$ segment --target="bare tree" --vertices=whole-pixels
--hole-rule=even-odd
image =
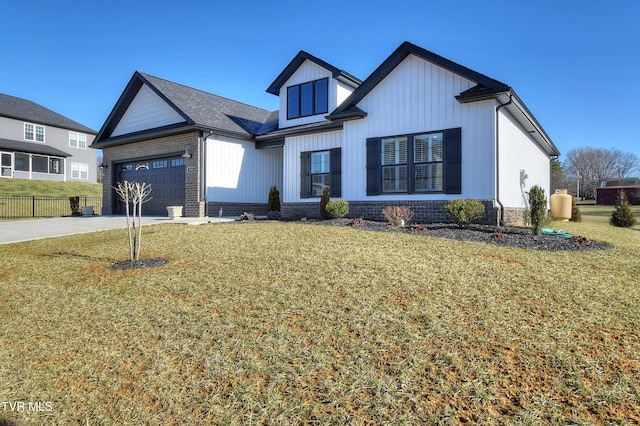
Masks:
[[[125,204],[129,245],[130,261],[139,260],[141,244],[141,228],[142,204],[150,200],[151,186],[150,184],[135,182],[123,181],[125,182],[118,182],[114,189],[120,198]]]
[[[567,153],[567,157],[563,164],[563,167],[569,182],[576,182],[576,194],[585,198],[595,198],[596,188],[600,186],[602,182],[609,180],[627,177],[639,169],[640,162],[637,156],[632,153],[624,153],[616,149],[607,149],[586,147],[573,149]]]

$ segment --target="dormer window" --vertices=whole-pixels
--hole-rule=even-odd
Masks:
[[[326,113],[328,113],[328,78],[318,80],[297,85],[291,86],[287,88],[287,119],[292,119]]]

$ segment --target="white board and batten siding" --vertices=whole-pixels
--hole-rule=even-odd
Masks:
[[[548,201],[550,194],[550,162],[549,157],[518,123],[504,109],[499,111],[499,119],[498,123],[499,135],[500,201],[505,207],[520,208],[528,207],[526,194],[532,186],[537,185],[544,189]],[[524,186],[520,185],[520,173],[522,169],[528,176]]]
[[[138,92],[111,135],[112,136],[118,136],[138,131],[156,128],[186,121],[180,115],[146,85],[142,85]]]
[[[357,105],[369,114],[364,119],[345,122],[342,159],[349,159],[349,164],[342,167],[342,198],[355,201],[376,200],[433,200],[458,198],[495,199],[495,102],[491,100],[464,104],[459,103],[455,98],[459,93],[475,85],[475,83],[410,54]],[[462,194],[455,195],[437,194],[394,194],[366,197],[366,138],[392,136],[444,130],[458,127],[462,128]]]
[[[297,69],[281,88],[279,98],[279,122],[280,128],[295,126],[323,121],[325,121],[325,116],[334,110],[338,104],[348,97],[354,89],[332,78],[332,73],[326,69],[308,60]],[[316,115],[287,120],[287,87],[318,80],[328,77],[328,113]]]
[[[206,146],[206,174],[205,181],[207,200],[219,202],[256,203],[266,203],[271,186],[282,188],[283,152],[282,148],[263,149],[257,150],[253,142],[217,136],[207,137]]]
[[[284,147],[284,164],[286,164],[284,171],[284,186],[281,192],[281,197],[284,202],[318,202],[318,198],[308,199],[300,199],[300,175],[301,171],[300,158],[300,153],[310,151],[323,151],[342,147],[342,131],[334,131],[328,132],[287,138]],[[344,173],[345,169],[352,166],[346,164],[343,156],[342,172]],[[346,181],[343,177],[342,183],[344,187]]]

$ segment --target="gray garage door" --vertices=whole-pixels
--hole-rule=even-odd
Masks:
[[[143,161],[123,164],[119,166],[118,181],[143,182],[151,185],[151,200],[143,204],[142,213],[147,216],[166,216],[167,212],[166,207],[170,205],[179,205],[184,206],[185,194],[185,159],[180,157],[175,157]],[[117,214],[125,214],[123,203],[119,203]]]

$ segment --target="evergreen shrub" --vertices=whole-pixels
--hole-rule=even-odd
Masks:
[[[533,230],[536,235],[539,235],[545,223],[549,220],[546,213],[547,209],[547,201],[545,197],[544,189],[536,185],[530,189],[529,194],[530,218]]]
[[[329,192],[329,187],[324,187],[322,195],[320,201],[320,214],[323,219],[329,219],[330,217],[329,213],[326,210],[327,203],[328,203],[330,199]]]
[[[443,208],[443,215],[449,220],[453,222],[461,228],[465,228],[470,224],[482,218],[485,212],[485,207],[483,203],[478,200],[472,199],[463,199],[459,198],[450,201],[445,204]]]
[[[279,212],[281,209],[279,192],[276,187],[277,186],[272,186],[270,189],[268,197],[268,211],[271,212]]]
[[[615,209],[612,213],[610,220],[610,224],[617,227],[624,227],[628,228],[633,227],[636,223],[636,219],[631,209],[630,209],[623,190],[620,190],[616,199],[616,205]]]
[[[334,200],[328,202],[325,207],[325,210],[328,215],[333,218],[341,218],[345,216],[349,213],[349,203],[345,200]]]
[[[577,206],[576,203],[576,197],[572,197],[572,209],[570,221],[575,222],[580,222],[582,221],[581,212]]]

